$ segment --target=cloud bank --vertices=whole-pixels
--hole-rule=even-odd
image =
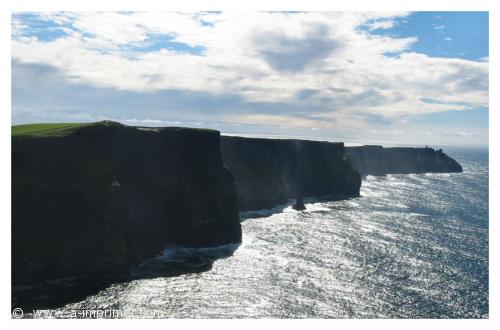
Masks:
[[[233,13],[219,12],[191,13],[104,12],[96,13],[65,13],[14,14],[12,23],[13,97],[13,119],[19,121],[69,119],[91,120],[101,117],[131,120],[206,122],[215,121],[240,125],[264,125],[332,130],[364,130],[390,124],[403,124],[413,117],[448,111],[470,111],[479,107],[488,108],[488,60],[473,61],[455,58],[438,58],[411,51],[417,37],[401,38],[378,34],[372,31],[394,28],[398,20],[410,13],[264,12]]]

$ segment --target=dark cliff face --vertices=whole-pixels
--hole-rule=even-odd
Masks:
[[[313,196],[342,195],[358,196],[361,180],[359,175],[344,158],[343,143],[336,143],[296,140],[283,140],[221,136],[221,149],[224,161],[231,171],[236,181],[240,211],[268,208],[286,202],[290,198]]]
[[[364,175],[406,174],[413,173],[434,173],[457,172],[462,172],[462,168],[460,164],[440,150],[436,150],[432,148],[408,148],[404,147],[388,148],[384,148],[381,146],[360,146],[358,147],[346,147],[346,154],[350,159],[354,168]]]
[[[52,277],[84,276],[103,278],[125,275],[131,266],[159,252],[166,243],[175,243],[190,246],[207,246],[242,242],[235,187],[232,175],[223,165],[219,145],[219,131],[178,128],[145,129],[115,125],[94,124],[77,130],[66,136],[54,137],[21,136],[12,138],[12,275],[13,285],[27,283]]]

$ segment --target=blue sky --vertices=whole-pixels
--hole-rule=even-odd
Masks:
[[[50,12],[13,14],[12,20],[12,123],[87,121],[110,119],[133,125],[144,125],[209,127],[233,134],[283,135],[353,142],[436,144],[488,144],[488,12],[422,12],[412,13],[258,12],[236,13],[212,12],[188,13],[107,12],[93,13]]]
[[[395,27],[390,29],[375,30],[372,33],[397,37],[409,37],[416,36],[419,40],[411,47],[415,52],[422,53],[436,57],[442,57],[459,58],[473,60],[478,60],[482,58],[488,57],[488,12],[417,12],[407,17],[397,19]]]

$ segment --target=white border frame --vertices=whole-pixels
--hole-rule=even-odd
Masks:
[[[25,0],[11,1],[5,0],[0,3],[0,39],[1,43],[0,62],[1,82],[0,95],[1,109],[0,113],[1,191],[1,215],[2,227],[1,252],[4,265],[0,285],[2,294],[0,313],[4,328],[30,328],[44,326],[52,328],[66,328],[87,329],[90,324],[122,329],[136,329],[140,327],[182,328],[225,329],[237,327],[249,328],[262,327],[285,327],[289,329],[302,329],[308,327],[330,328],[335,326],[343,328],[363,328],[398,329],[402,327],[410,329],[432,328],[449,329],[478,327],[499,329],[498,323],[500,315],[498,299],[499,295],[499,287],[495,279],[500,278],[498,268],[499,244],[496,238],[500,237],[498,227],[498,205],[490,201],[499,201],[498,186],[499,182],[497,173],[500,151],[498,146],[499,138],[497,106],[499,97],[490,91],[498,91],[498,36],[500,16],[498,6],[499,1],[491,0],[476,1],[462,0],[421,0],[417,2],[380,0],[376,1],[351,0],[342,2],[314,0],[254,0],[250,1],[226,0],[189,0],[177,1],[131,0],[88,0],[82,1],[54,0],[44,2],[35,0]],[[195,11],[204,10],[284,10],[393,11],[407,10],[416,11],[490,11],[490,33],[489,56],[490,73],[489,132],[489,162],[490,166],[489,177],[490,198],[489,209],[489,232],[490,270],[489,274],[490,320],[246,320],[242,321],[206,320],[98,320],[91,321],[79,320],[12,320],[10,313],[10,221],[11,217],[10,182],[11,165],[10,160],[11,88],[11,36],[10,29],[11,13],[19,11],[55,11],[105,11],[130,10],[139,11],[160,10],[164,11],[173,10]]]

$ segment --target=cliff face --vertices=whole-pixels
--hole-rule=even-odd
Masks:
[[[221,136],[221,149],[224,161],[232,173],[236,181],[239,205],[241,211],[267,208],[286,202],[290,198],[313,196],[341,195],[358,196],[361,182],[360,176],[344,158],[344,150],[343,143],[337,143],[297,140],[283,140]]]
[[[445,172],[462,172],[461,166],[441,151],[428,148],[383,148],[379,146],[346,147],[341,143],[295,140],[262,139],[220,136],[218,131],[181,128],[136,128],[113,123],[97,123],[77,127],[62,134],[21,135],[12,137],[12,277],[14,285],[31,283],[57,277],[87,276],[91,278],[113,278],[126,275],[131,266],[157,253],[169,242],[190,246],[210,246],[242,242],[238,212],[272,207],[294,198],[341,195],[358,197],[362,174]]]
[[[412,173],[425,173],[462,172],[462,168],[460,164],[440,150],[436,150],[431,148],[408,148],[404,147],[388,148],[384,148],[381,146],[366,145],[368,146],[350,147],[346,147],[346,154],[351,160],[353,167],[363,175],[407,174]]]
[[[12,279],[14,285],[27,283],[52,277],[83,276],[103,278],[125,275],[130,266],[159,252],[166,243],[177,243],[189,246],[207,246],[242,242],[235,187],[232,175],[223,165],[219,145],[219,131],[178,128],[144,129],[118,125],[95,124],[75,130],[66,136],[21,136],[12,138]]]

